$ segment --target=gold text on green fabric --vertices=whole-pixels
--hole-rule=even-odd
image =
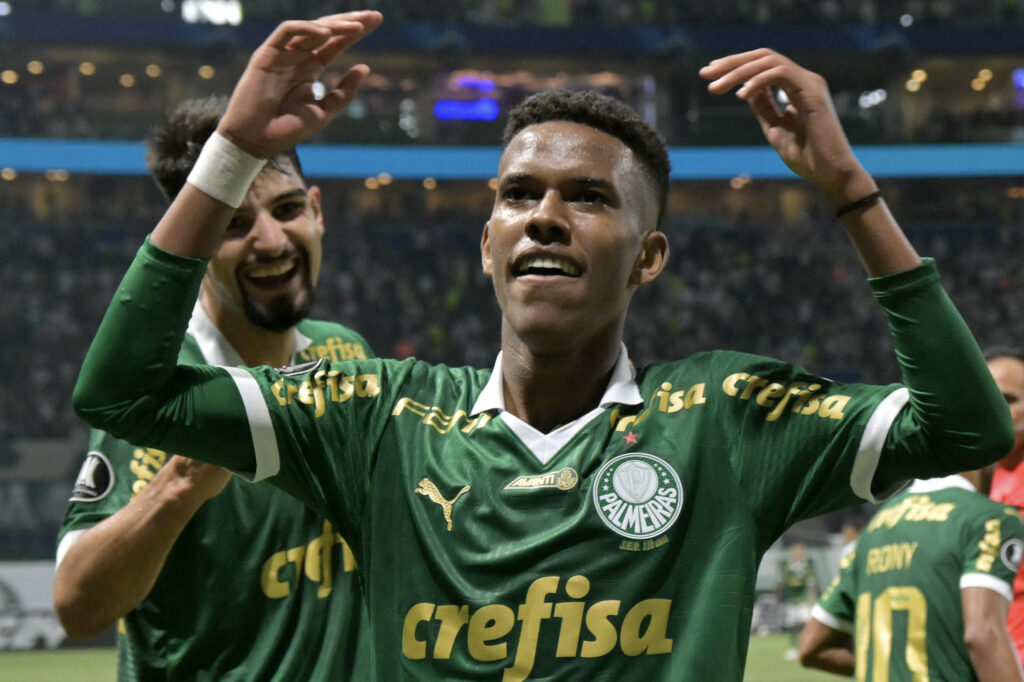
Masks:
[[[561,577],[553,576],[539,577],[529,586],[523,603],[513,606],[490,604],[471,610],[469,605],[442,605],[426,602],[415,604],[406,613],[403,625],[402,650],[406,658],[413,660],[450,658],[455,647],[463,648],[473,660],[485,662],[512,659],[504,669],[503,682],[526,680],[534,669],[539,641],[557,641],[554,656],[559,659],[600,657],[608,655],[618,647],[628,656],[669,654],[674,641],[666,636],[672,599],[645,599],[626,609],[620,600],[583,601],[590,589],[590,579],[576,574],[564,582],[564,594],[570,599],[563,601],[548,601],[547,597],[558,594]],[[518,635],[505,639],[516,628],[516,621],[520,622]],[[543,621],[557,621],[546,627]]]
[[[332,361],[340,361],[358,359],[366,359],[367,355],[362,344],[350,342],[346,342],[340,337],[328,337],[323,344],[312,344],[296,354],[302,361],[313,361],[319,359],[326,359]]]
[[[262,565],[260,581],[263,593],[270,599],[280,599],[289,596],[304,578],[318,584],[316,596],[320,599],[326,598],[331,592],[336,564],[334,557],[336,553],[335,547],[340,545],[341,563],[340,567],[345,573],[356,570],[356,563],[353,553],[341,535],[336,532],[330,522],[324,520],[321,534],[308,543],[273,553]]]
[[[821,384],[798,381],[784,384],[746,373],[737,373],[729,376],[723,381],[722,388],[726,395],[745,401],[753,400],[756,404],[770,410],[764,419],[770,422],[779,419],[788,407],[790,412],[802,415],[816,415],[821,418],[840,420],[844,417],[843,410],[852,397],[847,395],[820,393]]]
[[[282,378],[275,382],[271,387],[272,394],[282,407],[294,404],[296,401],[302,404],[315,406],[314,416],[319,418],[325,414],[327,403],[344,403],[353,397],[372,398],[380,393],[379,378],[377,374],[366,374],[355,376],[345,375],[335,370],[320,370],[314,374],[313,379],[295,383],[289,382]]]
[[[678,389],[669,382],[664,382],[653,395],[647,407],[640,414],[622,416],[618,408],[612,411],[610,419],[616,431],[621,432],[637,427],[649,416],[652,410],[669,414],[673,414],[705,403],[705,383],[700,383]]]
[[[452,415],[448,415],[436,406],[429,406],[407,397],[402,397],[396,403],[391,415],[397,416],[407,412],[420,418],[423,425],[433,427],[438,433],[446,434],[454,428],[461,426],[460,430],[464,433],[469,433],[475,429],[482,428],[492,419],[488,413],[482,413],[475,418],[470,418],[469,414],[463,410],[458,410]]]
[[[933,503],[929,495],[911,495],[904,498],[899,504],[881,509],[867,526],[867,532],[873,531],[883,526],[890,529],[902,521],[913,522],[945,522],[956,506],[952,503]]]

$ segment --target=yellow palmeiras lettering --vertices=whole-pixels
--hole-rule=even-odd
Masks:
[[[513,607],[502,604],[489,604],[471,611],[469,605],[441,605],[425,602],[413,605],[406,613],[403,625],[402,652],[410,660],[449,659],[457,643],[474,661],[489,662],[512,659],[504,671],[502,682],[519,682],[528,678],[536,663],[537,647],[545,621],[556,621],[558,630],[555,657],[559,659],[604,657],[618,648],[627,656],[668,654],[672,651],[673,640],[666,636],[672,599],[647,599],[627,607],[619,600],[605,600],[588,603],[583,600],[590,591],[590,579],[576,574],[564,582],[564,593],[570,600],[548,601],[548,597],[558,593],[561,581],[559,576],[540,577],[529,586],[524,602]],[[441,623],[433,643],[422,635],[434,629],[419,626],[429,622]],[[506,638],[515,629],[517,620],[520,624],[517,637]],[[545,632],[544,641],[554,641],[554,633]]]
[[[699,383],[685,388],[677,389],[669,382],[664,382],[652,396],[650,402],[642,412],[636,415],[627,415],[623,416],[618,408],[612,411],[610,419],[615,431],[623,432],[630,428],[635,428],[644,422],[653,411],[669,414],[674,414],[706,403],[704,383]]]
[[[332,361],[341,361],[357,359],[367,359],[366,351],[362,344],[343,341],[341,337],[328,337],[322,345],[314,343],[297,353],[297,357],[304,361],[312,361],[320,359],[326,359]]]
[[[320,600],[331,594],[335,566],[332,557],[335,546],[340,545],[342,554],[341,568],[345,572],[356,571],[356,563],[353,553],[341,535],[336,532],[330,522],[324,520],[321,534],[308,543],[274,553],[264,562],[261,572],[261,587],[264,594],[271,599],[281,599],[290,595],[304,577],[313,582],[318,583],[317,596]]]
[[[483,428],[490,420],[491,416],[486,413],[482,413],[475,418],[470,418],[468,413],[461,409],[456,411],[454,415],[447,415],[438,407],[425,405],[407,397],[403,397],[398,400],[392,412],[393,416],[409,413],[421,417],[422,424],[434,428],[438,433],[446,434],[461,423],[465,422],[460,430],[464,433],[469,433],[475,429]]]
[[[842,420],[845,416],[843,411],[852,397],[848,395],[821,393],[822,384],[798,381],[787,384],[782,384],[760,377],[746,373],[737,373],[729,376],[723,381],[722,390],[728,396],[746,401],[751,401],[768,410],[764,420],[771,422],[779,419],[786,411],[801,415],[814,415],[824,419]]]
[[[327,403],[345,403],[354,396],[360,398],[374,398],[380,393],[379,377],[375,374],[367,374],[355,376],[345,375],[335,370],[320,370],[315,373],[312,380],[306,380],[298,384],[288,383],[281,378],[271,386],[271,390],[278,403],[283,407],[291,405],[297,402],[304,405],[313,405],[315,418],[325,415]]]

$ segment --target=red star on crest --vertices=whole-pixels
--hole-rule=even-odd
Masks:
[[[623,439],[627,444],[632,445],[636,444],[637,440],[637,434],[630,431],[626,436],[623,436]]]

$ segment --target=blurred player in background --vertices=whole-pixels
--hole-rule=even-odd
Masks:
[[[776,591],[779,604],[782,610],[782,620],[783,626],[790,638],[790,647],[784,656],[789,660],[797,658],[797,639],[805,623],[809,620],[811,609],[818,595],[818,587],[819,583],[814,559],[808,555],[806,545],[800,542],[795,542],[789,547],[786,557],[779,562],[780,579]]]
[[[151,448],[138,448],[99,430],[94,432],[60,532],[54,604],[66,631],[78,641],[94,636],[120,618],[118,679],[300,680],[364,678],[369,654],[362,641],[364,610],[351,551],[329,521],[270,484],[253,485],[233,478],[227,470]],[[180,362],[227,366],[286,365],[328,357],[344,359],[366,358],[370,351],[364,338],[342,325],[306,319],[321,266],[324,224],[319,188],[306,185],[293,147],[275,154],[251,186],[211,258],[180,349]],[[169,201],[179,194],[207,137],[215,130],[228,98],[187,100],[154,132],[146,163]],[[131,339],[118,352],[131,353]]]
[[[667,236],[657,230],[665,213],[669,173],[668,152],[657,134],[630,107],[597,93],[556,91],[532,96],[510,113],[498,170],[495,202],[481,239],[481,258],[502,311],[501,350],[492,370],[392,360],[326,361],[292,371],[178,366],[165,345],[178,339],[196,288],[243,189],[267,158],[321,130],[354,96],[370,68],[357,63],[318,100],[313,85],[337,57],[381,23],[379,12],[358,12],[281,24],[254,53],[190,179],[140,250],[92,344],[75,390],[74,406],[85,420],[135,442],[179,452],[272,481],[325,513],[351,542],[365,580],[377,679],[679,679],[739,681],[743,674],[759,559],[790,525],[802,519],[891,494],[913,477],[954,473],[992,463],[1011,446],[1010,417],[976,344],[939,284],[937,269],[917,256],[881,200],[876,184],[851,152],[822,78],[766,48],[715,60],[699,72],[715,95],[737,90],[786,164],[823,191],[859,253],[889,322],[906,386],[843,385],[763,357],[720,350],[648,367],[633,367],[621,339],[632,294],[659,276],[668,258]],[[126,361],[115,349],[130,339],[135,351]],[[780,110],[773,89],[785,89],[789,104]]]
[[[1013,450],[999,462],[994,474],[990,496],[993,500],[1024,509],[1024,351],[1012,348],[989,349],[986,353],[989,367],[997,384],[1009,405],[1017,435]],[[1020,659],[1024,662],[1024,575],[1019,572],[1013,584],[1014,593],[1008,616],[1008,627]]]
[[[816,605],[799,641],[799,653],[802,664],[869,682],[904,680],[1010,682],[1024,680],[1006,625],[1007,608],[1012,596],[1011,582],[1020,566],[1024,544],[1024,525],[1018,510],[987,499],[992,467],[955,476],[919,481],[881,507],[862,532],[853,554],[844,557],[841,571]]]

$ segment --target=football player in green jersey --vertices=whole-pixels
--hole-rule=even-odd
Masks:
[[[941,287],[934,263],[918,258],[850,148],[822,78],[767,48],[714,60],[700,71],[715,95],[737,90],[786,164],[824,192],[861,257],[892,333],[904,385],[840,384],[766,357],[719,350],[643,367],[632,365],[621,338],[631,296],[665,268],[669,241],[659,230],[670,169],[664,144],[631,108],[595,93],[541,92],[510,112],[492,212],[481,237],[481,258],[502,310],[501,349],[492,369],[454,368],[411,359],[328,362],[284,370],[179,366],[168,350],[243,188],[261,168],[262,160],[318,131],[351,100],[369,67],[355,65],[319,100],[311,87],[336,58],[383,20],[373,11],[282,23],[254,53],[226,112],[187,183],[140,250],[100,328],[75,386],[74,405],[84,419],[131,441],[187,454],[278,485],[326,515],[351,543],[366,589],[377,679],[694,679],[741,680],[760,559],[786,528],[801,519],[892,494],[912,479],[977,469],[999,458],[1013,443],[1009,415],[975,342]],[[130,337],[133,353],[126,359],[113,350]],[[785,90],[789,103],[780,110],[773,90]]]
[[[187,679],[301,680],[362,678],[369,659],[368,640],[363,640],[364,609],[351,553],[330,522],[273,486],[232,480],[228,470],[149,448],[139,448],[96,430],[60,532],[54,604],[67,632],[75,639],[88,639],[121,617],[118,672],[120,680]],[[363,337],[340,325],[306,319],[320,269],[324,224],[319,188],[306,184],[294,148],[277,154],[251,185],[210,261],[189,322],[179,361],[220,365],[287,365],[324,356],[366,358],[370,350]],[[226,97],[184,101],[153,134],[147,158],[149,168],[169,201],[180,191],[204,142],[216,127],[227,103]]]
[[[843,558],[841,571],[816,605],[800,637],[799,653],[802,664],[871,682],[914,680],[1002,682],[1023,681],[1024,677],[1006,623],[1013,582],[1024,551],[1024,529],[1019,510],[987,499],[992,472],[990,468],[937,479],[919,481],[881,507],[862,532],[853,553]]]

